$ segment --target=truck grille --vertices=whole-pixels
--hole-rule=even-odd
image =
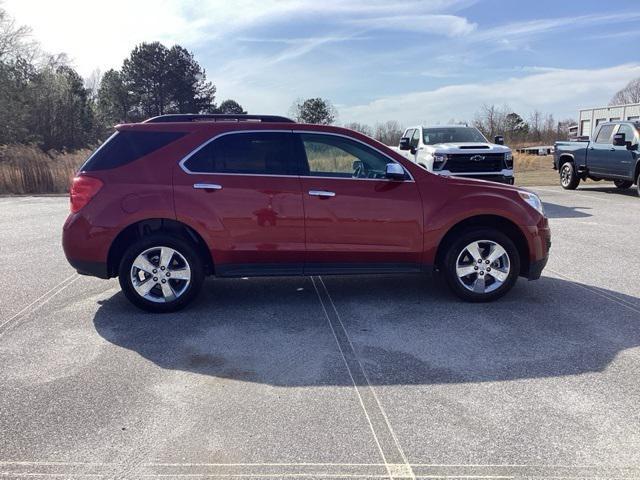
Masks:
[[[488,154],[483,153],[479,154],[450,154],[448,159],[443,169],[453,172],[494,172],[499,171],[505,168],[504,154]],[[471,160],[472,157],[484,157],[480,160]]]

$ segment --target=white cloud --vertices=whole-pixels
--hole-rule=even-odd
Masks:
[[[634,63],[596,70],[554,69],[523,77],[491,82],[455,85],[435,89],[385,97],[373,101],[367,104],[343,108],[340,112],[342,122],[356,121],[371,124],[378,121],[397,120],[406,125],[421,123],[429,124],[446,122],[450,119],[471,120],[476,112],[483,103],[500,105],[508,104],[514,111],[525,114],[535,109],[554,113],[557,118],[568,117],[575,117],[579,108],[606,104],[612,95],[632,78],[640,76],[640,64]]]
[[[477,28],[477,24],[469,22],[466,18],[453,15],[430,15],[401,15],[372,18],[356,19],[350,21],[347,23],[366,29],[401,30],[442,35],[452,37],[469,34]]]
[[[41,0],[4,0],[3,5],[18,22],[32,27],[34,36],[48,53],[67,53],[75,66],[85,77],[96,68],[103,70],[120,66],[122,61],[138,42],[158,40],[167,43],[179,43],[190,48],[208,42],[225,41],[231,43],[235,40],[230,34],[256,25],[298,17],[313,18],[321,15],[334,20],[350,15],[375,19],[395,14],[399,11],[413,11],[419,14],[447,11],[473,3],[473,0],[408,0],[397,3],[384,0],[324,0],[320,2],[312,0],[110,0],[106,6],[103,2],[80,0],[45,1]]]

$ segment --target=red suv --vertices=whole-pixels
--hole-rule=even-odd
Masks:
[[[519,276],[537,280],[546,263],[550,244],[550,230],[539,198],[531,192],[500,184],[431,174],[374,139],[340,127],[298,124],[284,117],[239,115],[165,115],[136,124],[118,125],[115,133],[82,166],[71,187],[71,212],[64,226],[63,247],[69,262],[80,273],[105,278],[118,276],[125,295],[138,307],[155,312],[175,311],[195,299],[206,275],[233,277],[276,275],[311,275],[441,271],[454,293],[468,301],[486,301],[498,298],[511,289]]]

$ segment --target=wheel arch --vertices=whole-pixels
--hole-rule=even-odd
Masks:
[[[165,218],[152,218],[138,221],[131,224],[122,229],[114,239],[110,246],[107,259],[107,270],[109,278],[117,276],[120,262],[124,253],[129,245],[143,237],[155,234],[165,234],[178,236],[183,239],[193,244],[196,248],[204,262],[205,274],[213,274],[214,270],[214,262],[209,248],[201,235],[193,228],[177,220]]]
[[[561,167],[565,162],[570,162],[575,164],[575,158],[573,154],[569,153],[562,153],[558,158],[558,169],[559,171]]]
[[[513,222],[507,218],[499,215],[476,215],[462,220],[452,226],[442,238],[439,242],[435,258],[435,262],[436,266],[440,267],[444,259],[447,249],[462,232],[474,228],[494,228],[507,235],[514,243],[518,251],[520,258],[520,270],[519,275],[523,276],[527,276],[529,272],[530,262],[530,253],[528,243],[521,229]]]

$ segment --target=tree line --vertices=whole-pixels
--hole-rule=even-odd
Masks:
[[[239,103],[231,99],[215,104],[216,87],[207,79],[205,70],[199,65],[191,52],[178,45],[169,48],[158,42],[143,43],[135,47],[120,69],[113,69],[85,81],[71,65],[65,55],[51,55],[41,49],[39,45],[31,40],[29,28],[18,24],[0,7],[0,144],[35,144],[43,150],[72,150],[94,146],[104,139],[114,124],[139,121],[152,116],[170,113],[247,113]]]
[[[114,124],[126,122],[137,122],[153,116],[171,113],[211,113],[242,114],[248,112],[236,101],[230,98],[216,105],[216,88],[190,51],[178,45],[167,47],[159,42],[142,43],[136,46],[118,69],[110,69],[102,75],[95,74],[88,80],[83,79],[72,66],[65,55],[52,55],[45,52],[31,39],[28,27],[19,25],[0,7],[0,144],[35,144],[43,150],[74,150],[98,145],[108,134]],[[509,144],[542,143],[548,144],[558,139],[567,139],[568,127],[576,123],[571,119],[555,120],[553,116],[536,110],[525,118],[506,106],[482,105],[470,123],[491,139],[496,135],[503,135]],[[329,100],[321,98],[296,99],[289,112],[300,123],[336,124],[339,113]],[[397,145],[404,128],[397,120],[373,124],[349,123],[344,126],[370,136],[388,145]],[[640,79],[635,79],[613,96],[611,104],[640,102]]]

